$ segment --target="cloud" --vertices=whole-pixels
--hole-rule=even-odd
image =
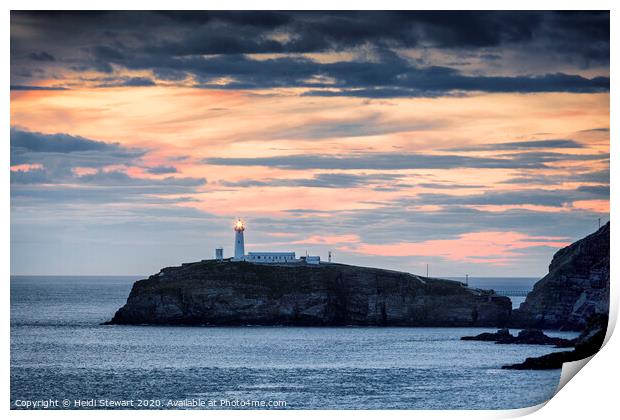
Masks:
[[[15,12],[11,14],[12,81],[15,86],[37,86],[35,82],[76,71],[81,72],[91,69],[115,79],[99,86],[151,86],[159,81],[143,74],[184,85],[213,89],[304,88],[306,96],[346,96],[370,98],[406,97],[429,97],[477,92],[531,93],[536,92],[609,92],[608,70],[591,77],[579,73],[583,68],[607,66],[609,61],[609,12],[487,12],[481,11],[429,12],[242,12],[235,12],[105,12],[79,13]],[[537,63],[534,71],[524,71],[498,75],[492,69],[505,57],[517,57],[526,51],[531,63]],[[475,57],[480,66],[473,72],[463,72],[459,60],[441,61],[437,57],[446,55],[460,57]],[[423,58],[411,58],[406,53],[412,50],[427,51]],[[20,35],[34,30],[43,35],[35,40]],[[318,58],[341,52],[346,56],[325,61]],[[32,57],[43,58],[49,56],[59,59],[33,61]],[[75,38],[75,31],[85,35]]]
[[[24,131],[12,128],[10,133],[11,137],[11,148],[16,150],[32,152],[50,152],[67,153],[91,151],[105,151],[122,152],[128,150],[116,143],[108,143],[88,139],[78,136],[74,136],[67,134],[45,134],[34,132]]]
[[[428,182],[416,184],[417,186],[430,189],[449,189],[453,190],[464,189],[476,189],[485,188],[485,185],[467,184],[448,183]]]
[[[204,185],[207,181],[203,178],[185,178],[167,177],[162,179],[144,178],[133,177],[124,172],[118,171],[102,171],[100,170],[95,173],[76,177],[75,180],[83,184],[93,184],[101,186],[114,186],[137,187],[149,187],[153,186],[158,188],[165,187],[196,187]]]
[[[396,170],[403,169],[436,169],[471,168],[544,168],[546,163],[551,162],[578,160],[598,160],[607,159],[609,155],[603,154],[576,155],[553,153],[533,153],[507,154],[500,157],[476,157],[460,155],[443,155],[396,153],[366,153],[364,154],[334,155],[291,155],[262,157],[228,158],[211,157],[202,160],[204,164],[227,166],[263,166],[287,169],[305,170],[310,169],[339,169],[343,170],[358,169]]]
[[[571,182],[583,182],[590,183],[609,184],[610,178],[610,172],[608,168],[603,170],[577,173],[549,175],[539,174],[525,174],[514,178],[510,178],[501,182],[505,184],[539,184],[547,186]]]
[[[151,78],[145,77],[124,77],[119,79],[112,78],[108,78],[108,82],[101,83],[96,87],[147,87],[156,86],[156,84]]]
[[[144,204],[151,204],[170,205],[194,201],[189,195],[195,192],[195,188],[171,188],[168,184],[159,185],[125,186],[111,186],[104,188],[97,186],[75,186],[71,187],[60,185],[20,185],[11,188],[11,200],[14,206],[42,205],[59,206],[65,204],[75,204],[79,203],[92,205],[122,203],[137,206]]]
[[[138,202],[182,202],[190,200],[186,195],[192,194],[207,183],[204,178],[179,177],[152,178],[133,176],[123,170],[110,168],[140,168],[145,167],[142,160],[147,150],[125,147],[117,143],[109,143],[66,134],[44,134],[11,128],[11,196],[16,200],[31,200],[55,202],[121,202],[134,200]],[[171,173],[174,168],[162,166],[150,167],[146,166],[146,172],[153,171],[158,174]]]
[[[521,206],[525,205],[542,206],[562,207],[570,204],[574,201],[596,199],[605,197],[609,198],[609,189],[607,186],[603,187],[596,187],[582,186],[575,189],[566,189],[562,190],[558,189],[549,190],[535,189],[527,189],[503,191],[500,190],[488,191],[481,194],[463,195],[458,196],[446,194],[422,193],[412,199],[404,200],[408,203],[413,204],[456,205],[481,206]]]
[[[56,61],[54,56],[44,51],[40,52],[34,52],[29,54],[28,57],[29,58],[34,61],[52,62]]]
[[[110,165],[128,165],[143,157],[148,151],[143,149],[124,147],[117,143],[108,143],[65,134],[46,134],[21,130],[11,127],[10,136],[10,151],[11,165],[28,164],[42,164],[46,170],[60,174],[69,174],[72,167],[88,167],[97,168]]]
[[[10,88],[11,91],[56,91],[69,90],[65,87],[42,86],[26,85],[11,85]]]
[[[160,166],[146,167],[145,170],[146,172],[152,174],[163,174],[176,173],[177,169],[173,166],[172,166],[158,165]]]
[[[221,181],[220,185],[227,187],[240,188],[263,187],[298,187],[321,188],[363,188],[375,186],[374,190],[392,191],[415,186],[430,189],[449,189],[453,190],[462,189],[486,188],[484,185],[431,182],[423,182],[414,184],[399,182],[411,176],[405,174],[391,173],[356,174],[352,173],[319,173],[310,178],[273,178],[260,180],[250,179],[245,179],[237,181]]]
[[[404,120],[390,120],[381,113],[375,112],[353,118],[341,118],[313,119],[305,121],[301,124],[284,127],[279,127],[275,130],[262,134],[271,139],[325,139],[349,137],[362,137],[404,132],[427,131],[441,127],[446,127],[448,123],[438,118],[431,120],[414,118],[410,117]]]
[[[283,52],[295,53],[327,51],[380,43],[396,47],[420,46],[451,49],[496,47],[502,45],[527,44],[541,38],[548,49],[562,51],[571,49],[593,59],[599,54],[602,46],[609,43],[609,14],[604,12],[547,12],[423,11],[331,11],[313,12],[239,11],[229,12],[170,11],[166,12],[98,12],[94,13],[62,12],[51,14],[47,12],[21,12],[12,14],[15,18],[27,17],[39,24],[48,25],[52,19],[62,19],[68,27],[86,29],[98,25],[109,29],[118,37],[130,28],[157,36],[157,30],[164,33],[178,27],[176,38],[153,36],[152,43],[154,48],[181,55],[230,53]],[[225,39],[217,43],[208,42],[212,36]],[[276,34],[287,34],[283,38]]]
[[[378,183],[392,183],[404,177],[404,175],[394,174],[360,174],[338,173],[319,173],[310,178],[284,178],[260,180],[247,179],[239,181],[222,181],[221,185],[228,187],[242,188],[253,187],[300,187],[323,188],[348,188],[365,187],[371,184]]]
[[[544,149],[579,149],[584,147],[582,144],[574,140],[568,139],[550,139],[548,140],[536,140],[513,142],[496,143],[448,149],[449,151],[462,152],[474,151],[513,150]]]
[[[449,68],[416,68],[412,67],[406,72],[399,74],[397,80],[392,80],[391,86],[382,86],[364,87],[361,83],[350,80],[346,80],[342,83],[351,87],[331,86],[325,86],[325,90],[311,90],[303,94],[307,96],[347,96],[369,98],[413,97],[435,97],[449,94],[454,95],[460,92],[517,93],[556,92],[588,93],[605,92],[609,90],[610,81],[608,77],[596,77],[589,79],[585,77],[560,73],[534,76],[468,76],[460,74]]]
[[[579,131],[585,133],[592,132],[607,132],[607,134],[610,130],[609,128],[605,127],[599,127],[601,128],[596,128],[584,130]]]

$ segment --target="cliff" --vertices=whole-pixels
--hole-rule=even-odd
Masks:
[[[372,326],[479,326],[498,327],[506,324],[511,314],[511,300],[487,291],[467,288],[459,282],[421,277],[402,272],[329,263],[316,266],[300,264],[276,265],[264,265],[239,262],[207,260],[163,269],[157,274],[134,284],[126,304],[118,310],[109,324],[175,324],[198,325],[279,325],[324,326],[359,325]]]
[[[609,222],[596,232],[562,249],[555,254],[549,268],[549,273],[537,283],[517,310],[513,311],[511,326],[519,328],[535,328],[584,330],[589,317],[599,314],[607,315],[609,308],[610,264],[610,226]]]

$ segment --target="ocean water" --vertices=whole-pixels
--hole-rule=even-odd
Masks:
[[[513,308],[517,308],[524,302],[526,297],[523,294],[532,290],[534,285],[541,278],[527,277],[469,277],[468,282],[470,287],[485,289],[492,289],[498,291],[514,291],[519,292],[517,295],[506,294],[511,300]],[[465,277],[445,277],[448,279],[465,282]]]
[[[196,408],[243,408],[273,405],[288,409],[502,409],[526,407],[546,401],[554,394],[561,371],[513,371],[499,369],[504,365],[554,351],[552,347],[528,345],[499,345],[459,340],[460,336],[477,334],[490,329],[472,328],[388,328],[192,327],[102,326],[125,301],[135,277],[13,277],[11,283],[11,408],[23,408],[26,403],[52,399],[61,408],[106,408],[123,404],[131,408]],[[571,338],[576,334],[563,332],[547,332],[551,335]]]

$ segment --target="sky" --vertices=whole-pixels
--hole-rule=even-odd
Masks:
[[[213,258],[215,248],[223,245],[225,255],[233,255],[233,223],[239,216],[246,221],[246,251],[291,251],[326,257],[330,249],[336,262],[401,270],[434,276],[543,276],[556,250],[590,233],[609,218],[609,12],[61,12],[11,12],[11,274],[149,275],[168,265]]]

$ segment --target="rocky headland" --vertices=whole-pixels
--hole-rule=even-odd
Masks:
[[[534,358],[528,358],[522,363],[504,366],[503,369],[560,369],[563,363],[582,359],[593,355],[602,347],[607,329],[610,293],[610,223],[608,222],[594,233],[560,250],[555,254],[549,267],[549,273],[537,283],[517,310],[513,310],[510,324],[511,328],[525,328],[516,337],[510,334],[508,329],[502,329],[494,333],[485,333],[471,337],[462,337],[462,340],[492,341],[499,344],[544,344],[560,347],[575,347],[570,351],[557,352]],[[539,328],[581,331],[580,336],[573,340],[551,337],[544,334]]]
[[[302,264],[258,264],[243,262],[206,260],[166,268],[144,280],[137,281],[133,286],[126,304],[118,310],[109,324],[153,324],[220,325],[232,326],[247,325],[343,326],[347,325],[370,326],[453,327],[466,326],[504,327],[510,321],[511,303],[509,298],[497,295],[490,291],[468,288],[460,282],[422,277],[403,272],[331,263],[316,265]]]
[[[581,331],[586,329],[589,317],[599,314],[609,314],[610,264],[610,224],[609,222],[594,233],[558,251],[554,256],[549,267],[549,273],[534,285],[533,289],[517,310],[513,311],[511,325],[516,328],[532,328],[555,329]]]

